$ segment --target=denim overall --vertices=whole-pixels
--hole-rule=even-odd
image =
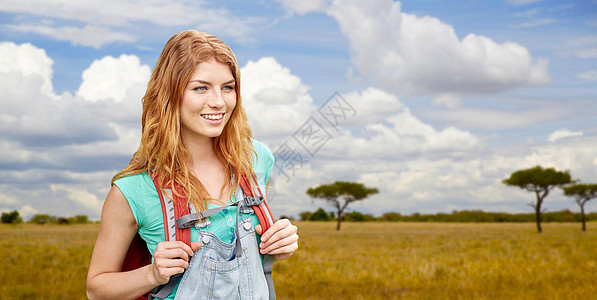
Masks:
[[[175,228],[183,229],[193,226],[200,230],[196,241],[201,242],[201,246],[190,259],[189,265],[184,273],[172,276],[167,284],[158,287],[150,294],[149,299],[164,299],[178,286],[175,298],[184,300],[191,299],[267,299],[272,300],[276,299],[271,270],[272,257],[264,254],[262,263],[253,223],[250,216],[239,220],[240,214],[255,214],[253,206],[262,204],[264,197],[247,197],[240,187],[237,192],[237,202],[230,205],[197,212],[193,204],[189,203],[190,213],[175,219],[172,201],[168,198],[161,199],[165,215],[164,220],[167,231],[166,240],[172,241],[176,240]],[[209,232],[210,216],[230,206],[237,206],[236,220],[233,240],[229,243],[224,242],[214,233]],[[172,189],[164,189],[167,194],[172,198]],[[268,222],[273,223],[272,218]]]
[[[175,298],[183,300],[192,299],[275,299],[275,294],[271,272],[271,256],[265,254],[262,263],[253,223],[250,217],[239,220],[240,214],[253,214],[252,202],[239,187],[236,198],[241,200],[232,205],[238,206],[234,231],[234,238],[231,243],[224,242],[214,233],[209,232],[209,226],[212,222],[207,217],[229,206],[212,209],[198,213],[192,204],[189,205],[191,214],[176,219],[176,227],[183,228],[194,226],[200,230],[196,240],[201,243],[201,247],[197,250],[191,258],[188,267],[180,280]],[[151,298],[163,299],[172,291],[180,275],[173,278],[165,285],[152,294]],[[173,223],[167,226],[174,227]],[[176,239],[172,235],[171,240]]]
[[[261,262],[254,227],[250,218],[246,218],[238,221],[238,213],[235,231],[235,237],[231,244],[222,241],[213,233],[201,229],[197,239],[203,245],[194,254],[191,259],[189,265],[180,282],[175,299],[269,299],[268,287]],[[252,207],[238,207],[244,213],[253,213]],[[242,253],[236,252],[239,244]],[[209,225],[203,222],[204,228]]]

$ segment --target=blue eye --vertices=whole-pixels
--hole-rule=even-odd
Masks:
[[[221,88],[224,90],[229,91],[230,91],[234,90],[234,86],[230,85],[228,85]]]
[[[193,89],[194,90],[199,91],[203,91],[207,90],[207,87],[205,86],[200,86]]]

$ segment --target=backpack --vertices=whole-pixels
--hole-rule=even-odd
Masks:
[[[175,186],[177,193],[168,193],[175,201],[163,197],[160,185],[157,181],[157,177],[152,177],[155,186],[159,196],[162,208],[165,237],[167,241],[182,241],[190,246],[191,242],[191,232],[190,228],[197,220],[209,217],[211,215],[230,206],[236,205],[242,200],[237,198],[237,203],[208,210],[197,213],[192,205],[190,210],[185,197],[180,197],[176,195],[183,195],[182,191],[179,186]],[[245,196],[243,200],[251,205],[257,217],[262,228],[262,233],[266,231],[273,225],[275,221],[259,187],[255,178],[252,178],[258,193],[255,193],[251,186],[249,179],[243,173],[240,178],[240,186]],[[130,271],[151,264],[151,255],[144,240],[143,240],[137,232],[130,245],[122,265],[121,271]],[[162,299],[169,295],[182,276],[182,273],[171,277],[169,282],[156,288],[137,298],[139,300],[146,300],[156,298]],[[270,293],[270,299],[275,299],[275,294],[271,272],[271,255],[264,255],[263,260],[263,268]],[[165,189],[167,192],[172,189]]]

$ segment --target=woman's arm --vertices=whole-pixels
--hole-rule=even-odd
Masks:
[[[105,201],[102,212],[100,230],[92,256],[87,279],[87,295],[89,299],[134,299],[144,294],[158,285],[166,283],[172,275],[183,272],[188,266],[189,257],[193,255],[193,249],[182,242],[165,242],[159,243],[154,254],[154,263],[129,272],[120,272],[123,261],[132,240],[137,230],[138,226],[128,203],[124,196],[117,186],[113,185]],[[194,248],[199,248],[195,242]]]

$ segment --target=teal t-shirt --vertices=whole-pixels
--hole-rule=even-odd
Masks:
[[[163,218],[160,200],[153,182],[148,173],[145,172],[117,179],[114,183],[120,190],[128,201],[134,216],[139,226],[138,233],[146,242],[150,253],[153,255],[159,242],[165,241]],[[210,217],[211,224],[207,230],[217,235],[222,241],[230,243],[234,236],[234,227],[236,220],[237,207],[233,206],[225,209],[215,214]],[[268,182],[274,165],[274,156],[267,146],[256,140],[252,140],[254,149],[256,153],[253,163],[255,173],[258,179],[258,184],[263,190]],[[195,242],[198,235],[198,229],[191,227],[191,241]],[[253,224],[259,224],[258,220],[255,214],[250,214]],[[236,202],[236,193],[233,191],[229,204]],[[176,288],[170,295],[167,299],[173,299],[176,291]],[[208,209],[218,207],[217,205],[212,204],[208,204]],[[258,234],[258,243],[260,242]]]

